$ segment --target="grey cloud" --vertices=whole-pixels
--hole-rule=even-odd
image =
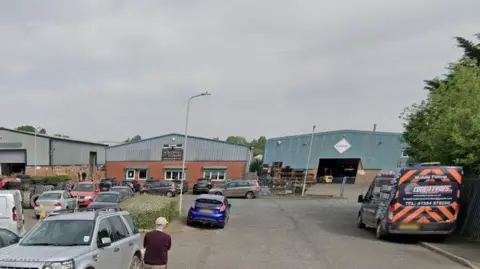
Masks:
[[[116,140],[139,133],[143,136],[152,136],[168,132],[183,132],[187,97],[209,88],[213,95],[192,103],[191,133],[207,137],[237,135],[252,137],[261,135],[276,136],[309,131],[314,123],[319,131],[343,128],[369,128],[376,122],[382,130],[400,131],[402,127],[397,117],[403,107],[423,98],[422,80],[442,73],[445,65],[460,56],[451,37],[458,35],[469,37],[476,33],[480,20],[474,11],[480,9],[480,4],[472,1],[459,2],[426,0],[393,2],[377,1],[252,1],[134,1],[19,1],[4,1],[0,5],[0,36],[10,41],[0,43],[0,93],[6,93],[4,109],[13,108],[20,101],[27,107],[4,121],[4,125],[13,126],[30,123],[44,126],[54,132],[63,132],[78,138],[94,140]]]

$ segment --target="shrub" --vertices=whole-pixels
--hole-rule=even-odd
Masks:
[[[120,206],[123,210],[128,211],[131,215],[135,224],[136,224],[139,229],[154,229],[154,224],[157,218],[163,216],[169,221],[170,221],[179,215],[178,206],[178,200],[175,198],[170,198],[162,196],[145,194],[135,196],[130,199],[121,202]]]
[[[56,185],[61,182],[64,182],[72,180],[72,178],[68,175],[47,175],[45,176],[32,176],[33,183],[45,184],[50,185]]]

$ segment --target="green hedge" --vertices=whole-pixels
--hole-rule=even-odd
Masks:
[[[131,198],[120,203],[122,210],[128,211],[131,215],[135,224],[136,224],[139,229],[154,229],[154,224],[157,218],[163,216],[169,221],[175,218],[179,215],[178,206],[178,200],[175,198],[169,198],[164,196],[152,195],[145,194],[143,195],[138,195]]]
[[[32,176],[32,179],[33,183],[43,184],[50,185],[55,185],[61,182],[66,182],[72,180],[72,178],[68,175],[49,175],[45,176]]]

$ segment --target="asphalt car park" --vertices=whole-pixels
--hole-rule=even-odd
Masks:
[[[206,269],[225,268],[295,268],[364,269],[377,268],[408,269],[412,268],[433,269],[456,269],[465,268],[419,246],[414,242],[405,242],[401,239],[392,242],[377,240],[373,231],[356,229],[356,217],[360,206],[353,200],[328,199],[318,200],[255,199],[228,199],[232,206],[229,223],[223,229],[183,226],[180,230],[170,231],[173,243],[169,256],[169,267]],[[185,195],[183,212],[187,213],[196,196],[192,195]],[[29,229],[37,221],[32,213],[26,210],[26,224]]]

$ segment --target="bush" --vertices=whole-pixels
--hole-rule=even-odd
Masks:
[[[56,185],[61,182],[66,182],[72,180],[72,178],[68,175],[48,175],[46,176],[32,176],[33,183],[43,184],[50,185]]]
[[[135,196],[130,199],[121,202],[120,205],[121,209],[129,212],[138,228],[147,230],[154,228],[154,224],[157,218],[163,216],[169,221],[175,218],[179,215],[178,206],[178,201],[174,198],[170,198],[162,196],[145,194],[141,195]]]

